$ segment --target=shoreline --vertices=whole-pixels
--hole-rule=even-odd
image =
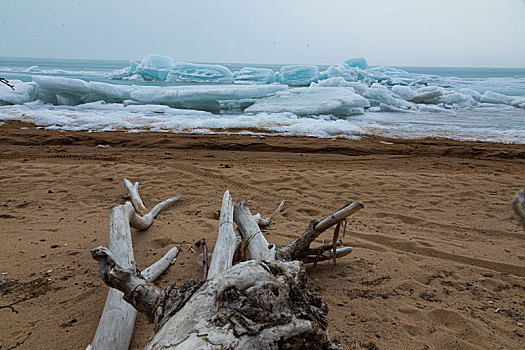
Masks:
[[[388,139],[372,136],[359,140],[326,139],[274,136],[198,135],[155,133],[99,132],[91,133],[34,129],[34,125],[9,121],[0,127],[0,240],[0,262],[2,279],[12,281],[0,286],[0,304],[6,304],[30,295],[29,299],[14,306],[19,313],[0,308],[0,345],[7,349],[31,334],[20,348],[85,348],[93,337],[108,292],[88,251],[97,246],[107,244],[107,222],[111,208],[124,202],[123,178],[141,182],[140,193],[147,207],[173,195],[182,194],[184,199],[158,216],[150,230],[132,233],[136,261],[142,269],[155,261],[174,245],[184,248],[174,264],[156,283],[161,286],[201,276],[201,268],[188,248],[203,236],[212,250],[218,226],[217,216],[223,191],[229,188],[235,201],[250,200],[252,213],[270,214],[283,199],[287,201],[284,212],[276,216],[265,237],[273,244],[287,243],[303,231],[312,217],[319,219],[352,200],[363,200],[366,207],[350,219],[343,243],[354,248],[353,254],[337,261],[337,267],[327,261],[307,270],[309,284],[329,305],[330,335],[346,349],[378,348],[383,349],[439,349],[522,348],[525,312],[525,235],[509,204],[514,193],[524,187],[525,145],[431,139],[415,140]],[[143,348],[153,327],[139,314],[130,350]],[[330,240],[330,233],[320,238]]]
[[[7,121],[4,125],[0,125],[0,145],[25,146],[77,146],[128,147],[142,149],[161,147],[174,150],[201,150],[212,149],[224,151],[230,150],[235,151],[276,152],[334,154],[351,156],[380,154],[391,155],[407,155],[450,156],[481,159],[485,158],[496,159],[525,159],[525,144],[498,143],[481,141],[464,141],[436,138],[408,139],[387,138],[374,135],[362,135],[361,139],[323,138],[296,136],[263,136],[220,134],[208,135],[179,133],[145,132],[132,133],[124,131],[113,131],[97,132],[50,130],[39,129],[33,124],[16,121]]]

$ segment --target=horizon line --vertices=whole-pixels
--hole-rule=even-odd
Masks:
[[[408,65],[404,64],[400,65],[396,64],[392,65],[371,64],[367,67],[395,67],[404,68],[402,67],[411,68],[474,68],[481,69],[485,68],[490,69],[525,69],[525,66],[520,67],[514,66],[468,66],[460,65],[462,66],[446,65]],[[136,60],[132,59],[113,59],[91,58],[75,58],[53,57],[43,57],[21,56],[0,56],[0,59],[28,59],[51,60],[60,60],[83,61],[101,61],[124,62],[126,61],[131,62],[140,62],[141,59]],[[211,62],[201,61],[183,60],[174,62],[183,62],[205,64],[243,64],[248,66],[251,65],[303,65],[328,66],[340,64],[345,62],[333,63],[269,63],[239,62]]]

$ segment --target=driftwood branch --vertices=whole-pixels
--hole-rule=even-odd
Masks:
[[[518,191],[513,199],[512,204],[514,210],[522,223],[524,230],[525,228],[525,188],[520,191]]]
[[[11,309],[11,311],[17,314],[19,313],[13,306],[20,303],[25,301],[29,299],[27,296],[23,298],[8,304],[2,305],[0,305],[0,309],[7,308]]]
[[[329,228],[339,223],[349,216],[355,213],[365,207],[362,203],[356,201],[335,212],[319,222],[312,220],[303,234],[296,240],[288,244],[282,245],[277,247],[276,255],[278,260],[286,261],[297,260],[302,261],[305,256],[310,255],[309,252],[310,244],[320,235]]]
[[[264,228],[270,225],[275,215],[283,211],[284,209],[285,201],[283,200],[273,213],[268,217],[266,218],[262,218],[262,215],[258,213],[254,215],[254,218],[259,227]]]
[[[122,268],[127,270],[135,268],[131,235],[131,227],[141,230],[149,228],[159,211],[180,199],[180,195],[157,204],[147,215],[140,216],[130,202],[113,208],[109,219],[109,249],[113,258]],[[102,349],[128,350],[132,335],[137,311],[123,299],[123,293],[113,288],[109,288],[103,312],[93,340],[87,348],[95,350]],[[144,271],[144,276],[151,282],[162,273],[171,263],[178,253],[178,249],[171,249],[161,260]],[[130,190],[130,196],[134,196]],[[137,191],[136,196],[140,198]]]
[[[12,90],[16,90],[15,89],[13,85],[9,83],[9,81],[4,78],[0,77],[0,83],[2,83],[6,85],[12,89]]]
[[[208,278],[208,265],[209,267],[208,260],[208,252],[207,245],[205,239],[206,238],[202,238],[194,244],[196,245],[194,246],[202,248],[202,256],[203,276],[203,281],[206,281]]]
[[[231,267],[233,263],[233,258],[241,243],[241,238],[234,232],[233,223],[234,210],[232,200],[229,191],[226,191],[223,196],[222,206],[220,212],[219,227],[217,241],[214,248],[212,257],[208,273],[208,278],[212,278]]]
[[[269,244],[261,230],[261,217],[252,215],[246,202],[241,202],[234,206],[228,190],[223,195],[217,240],[206,277],[208,252],[203,238],[197,245],[203,247],[204,280],[189,280],[178,289],[173,285],[160,289],[150,284],[147,270],[141,272],[133,260],[132,249],[127,259],[122,259],[110,248],[99,247],[92,250],[93,257],[99,262],[100,273],[105,283],[120,293],[119,301],[125,300],[155,323],[155,332],[145,349],[275,349],[279,348],[296,349],[337,349],[328,336],[327,308],[325,303],[308,289],[303,262],[316,262],[345,256],[353,250],[349,247],[342,247],[342,242],[337,240],[340,229],[344,229],[345,219],[364,207],[362,203],[354,202],[335,212],[319,222],[312,220],[301,237],[288,244],[277,246]],[[143,217],[137,214],[139,206],[138,184],[133,185],[128,181],[126,186],[137,204],[126,203],[113,209],[110,220],[110,238],[113,230],[130,237],[130,225],[144,226]],[[319,235],[335,225],[334,240],[330,243],[315,247],[309,247]],[[235,254],[245,246],[252,260],[233,265]],[[283,203],[268,219],[268,225],[274,214],[282,210]],[[125,349],[107,344],[102,348]],[[147,215],[154,214],[155,208]],[[234,231],[233,222],[238,226]]]
[[[99,262],[99,268],[100,274],[107,285],[120,291],[125,295],[122,297],[136,309],[144,313],[150,317],[150,321],[153,321],[156,308],[163,298],[163,292],[149,283],[142,275],[136,264],[132,263],[130,268],[126,268],[119,265],[110,251],[104,247],[96,247],[91,252],[93,258]]]
[[[139,182],[135,182],[133,185],[129,180],[125,178],[124,181],[124,185],[128,191],[132,203],[134,207],[136,212],[140,215],[145,215],[148,211],[144,205],[142,200],[138,192]]]
[[[8,348],[5,350],[13,350],[20,346],[21,345],[23,345],[28,338],[29,338],[32,333],[33,332],[28,332],[28,334],[22,340],[18,341],[17,342],[15,345]]]
[[[234,220],[240,230],[243,240],[246,241],[251,259],[256,260],[275,260],[275,246],[269,244],[260,229],[249,209],[249,202],[243,201],[235,205],[234,216]]]

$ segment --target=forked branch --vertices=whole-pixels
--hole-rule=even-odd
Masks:
[[[127,189],[129,193],[130,197],[131,200],[136,212],[141,216],[147,213],[148,211],[143,203],[138,191],[139,183],[140,182],[135,182],[133,185],[126,177],[124,180],[124,185]]]
[[[164,298],[164,292],[149,283],[143,276],[134,262],[132,268],[124,268],[117,263],[112,253],[106,248],[102,246],[92,249],[91,253],[94,259],[99,262],[99,271],[104,281],[107,285],[120,291],[124,294],[123,298],[137,310],[145,313],[151,321],[154,321],[155,310]]]
[[[278,260],[286,261],[299,260],[304,260],[306,256],[311,255],[309,252],[310,244],[320,235],[329,228],[339,223],[349,216],[364,208],[364,206],[361,202],[355,201],[332,214],[319,222],[312,220],[303,234],[297,239],[291,243],[279,246],[276,249],[276,256]],[[323,256],[328,255],[323,252]]]
[[[13,91],[15,90],[14,86],[9,83],[9,81],[4,78],[0,77],[0,83],[2,83],[6,85],[12,89]]]

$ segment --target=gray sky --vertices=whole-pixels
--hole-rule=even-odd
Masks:
[[[211,62],[335,64],[351,57],[365,57],[371,65],[525,67],[525,0],[519,0],[238,0],[0,0],[0,56],[65,58],[140,59],[149,52],[171,56],[177,61]]]

